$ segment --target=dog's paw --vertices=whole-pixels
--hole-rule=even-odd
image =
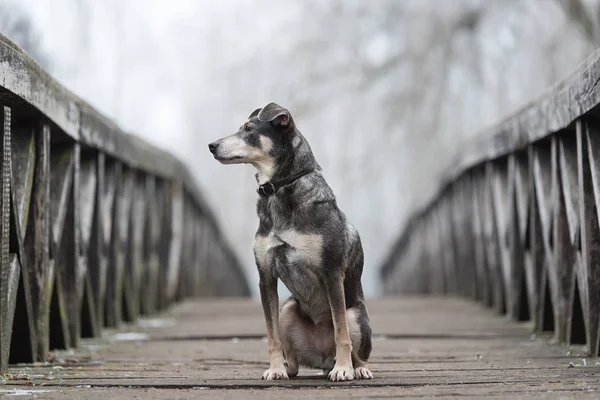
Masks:
[[[352,366],[335,366],[329,373],[328,377],[333,382],[354,380],[354,371]]]
[[[371,371],[366,367],[364,366],[360,366],[362,367],[357,367],[354,371],[354,375],[356,379],[373,379],[373,375]]]
[[[289,379],[285,366],[280,366],[282,367],[270,368],[263,373],[262,379],[265,380],[285,380]]]

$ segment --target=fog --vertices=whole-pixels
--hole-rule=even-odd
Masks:
[[[258,221],[255,215],[256,187],[252,166],[222,166],[210,156],[206,143],[234,132],[251,111],[273,100],[289,108],[304,136],[308,139],[342,209],[362,234],[366,260],[364,276],[365,293],[371,296],[379,294],[378,267],[412,211],[424,204],[434,193],[444,165],[464,142],[542,93],[546,87],[570,73],[598,44],[598,1],[520,0],[407,0],[403,1],[315,0],[227,0],[221,1],[175,0],[168,2],[153,0],[0,0],[0,30],[30,52],[56,79],[128,130],[173,152],[192,167],[229,241],[241,258],[256,294],[257,280],[252,253],[252,242]]]

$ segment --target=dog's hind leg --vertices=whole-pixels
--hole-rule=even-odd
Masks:
[[[330,320],[320,324],[316,324],[302,316],[298,309],[298,303],[294,300],[290,298],[282,308],[280,323],[282,343],[284,347],[284,352],[289,351],[290,359],[286,352],[286,358],[289,367],[288,371],[296,372],[299,364],[310,368],[322,369],[328,371],[333,369],[334,363],[335,347],[333,339],[333,327]]]

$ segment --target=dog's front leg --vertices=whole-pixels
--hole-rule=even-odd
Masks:
[[[335,274],[325,279],[328,298],[331,310],[334,328],[334,336],[336,348],[335,365],[329,374],[330,381],[342,381],[354,379],[354,370],[352,360],[352,343],[350,338],[346,315],[346,308],[343,283],[343,277],[339,274]]]
[[[280,339],[279,330],[279,303],[277,287],[277,276],[271,271],[267,271],[259,269],[259,286],[261,299],[266,325],[270,368],[264,372],[262,379],[271,380],[289,379],[286,370],[284,363],[284,356]]]

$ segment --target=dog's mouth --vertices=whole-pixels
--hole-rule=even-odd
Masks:
[[[218,161],[224,164],[229,164],[239,162],[245,158],[241,156],[222,157],[217,154],[214,154],[214,158]]]

